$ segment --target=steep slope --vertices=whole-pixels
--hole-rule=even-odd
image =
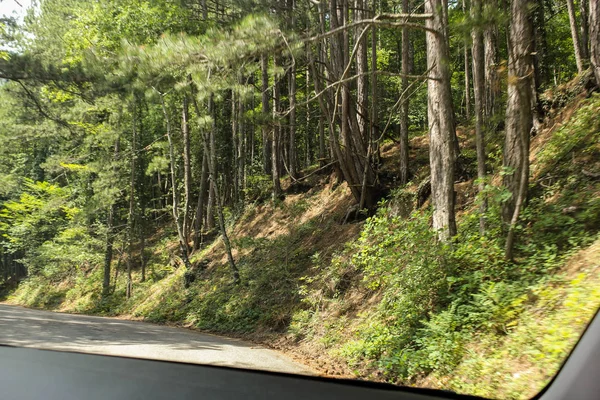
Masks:
[[[239,286],[232,283],[223,246],[218,238],[192,256],[193,270],[187,272],[176,255],[173,232],[159,232],[151,241],[153,255],[149,263],[150,279],[142,283],[136,270],[133,298],[126,300],[124,274],[117,277],[113,295],[101,298],[101,268],[85,270],[58,283],[34,278],[22,283],[9,299],[13,303],[85,313],[119,315],[181,325],[250,338],[287,350],[326,373],[456,390],[460,392],[515,398],[534,394],[549,380],[600,303],[600,236],[600,119],[600,94],[588,95],[576,82],[546,96],[548,118],[532,142],[532,175],[529,202],[519,227],[516,263],[509,263],[503,259],[503,231],[498,215],[503,193],[491,184],[486,191],[490,204],[487,236],[479,237],[476,193],[474,189],[471,129],[460,130],[465,175],[456,186],[459,211],[459,235],[454,245],[439,244],[430,228],[430,211],[420,195],[428,174],[426,135],[412,139],[413,183],[392,190],[375,215],[365,221],[353,222],[352,198],[346,184],[337,185],[331,176],[307,173],[302,185],[285,185],[288,194],[284,202],[259,203],[247,208],[239,218],[231,220],[231,234],[242,280]],[[391,183],[396,172],[397,145],[388,144],[383,147],[383,174]],[[498,171],[500,136],[490,139],[489,154],[493,168]],[[499,173],[489,181],[499,182]]]

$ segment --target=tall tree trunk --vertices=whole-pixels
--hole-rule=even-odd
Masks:
[[[582,58],[588,63],[589,57],[589,4],[587,0],[579,0],[581,24],[580,30]]]
[[[305,142],[305,168],[309,168],[312,163],[313,134],[311,131],[311,115],[310,104],[306,104],[306,109]],[[306,84],[305,97],[308,98],[311,96],[311,89],[310,91],[311,80],[309,70],[307,67],[306,76]]]
[[[215,203],[214,192],[212,188],[213,182],[209,180],[209,190],[207,203],[206,220],[206,226],[209,231],[215,228]]]
[[[516,224],[521,210],[526,200],[529,174],[529,151],[530,133],[533,123],[531,102],[533,85],[534,68],[532,56],[533,46],[533,28],[530,12],[532,4],[531,0],[513,0],[511,8],[512,19],[510,24],[509,45],[509,57],[508,100],[506,114],[506,130],[503,167],[512,173],[504,175],[503,184],[511,194],[511,198],[504,202],[502,208],[502,215],[504,222],[509,226],[505,251],[505,257],[509,260],[513,258],[514,237]]]
[[[196,210],[195,221],[194,248],[194,250],[199,250],[202,239],[202,227],[204,216],[205,199],[206,195],[207,188],[208,172],[208,158],[203,147],[202,156],[202,164],[200,182],[200,186]],[[196,110],[197,115],[200,115],[198,110]],[[195,100],[193,104],[196,104]]]
[[[369,135],[369,120],[368,115],[369,111],[368,104],[368,75],[367,77],[368,67],[366,35],[361,36],[362,29],[356,30],[355,41],[357,43],[356,60],[357,90],[357,119],[359,132],[362,137],[366,139]],[[354,20],[359,21],[365,19],[365,7],[364,0],[355,0]]]
[[[104,263],[104,269],[102,293],[104,297],[109,294],[110,284],[110,278],[111,266],[113,254],[114,234],[113,230],[114,220],[114,203],[109,208],[107,220],[107,228],[106,241]]]
[[[535,102],[537,102],[537,93],[541,93],[541,88],[547,84],[549,75],[548,48],[544,1],[537,1],[532,3],[533,11],[534,47],[532,50],[534,54],[533,60],[535,69]]]
[[[581,48],[581,44],[579,38],[579,34],[578,30],[574,3],[573,0],[566,0],[570,24],[571,34],[574,48],[574,52],[578,73],[580,74],[583,72],[584,68],[582,53]]]
[[[402,103],[401,107],[400,124],[400,184],[406,184],[409,179],[409,101],[407,97]],[[409,29],[405,27],[402,30],[402,75],[401,86],[403,94],[407,90],[409,83],[407,75],[411,73],[410,56],[410,46]],[[408,14],[410,11],[409,0],[402,0],[402,9],[403,13]]]
[[[233,201],[236,205],[239,200],[239,177],[237,168],[238,156],[238,134],[239,136],[238,127],[238,108],[237,101],[238,95],[235,91],[231,91],[231,123],[232,133],[231,137],[232,141],[231,151],[232,159],[232,165],[231,172],[233,184]]]
[[[470,68],[468,46],[465,41],[464,54],[464,68],[465,98],[465,116],[468,121],[471,116],[471,98],[470,93],[471,89],[470,76]],[[466,15],[468,8],[467,0],[462,0],[462,7],[463,11]]]
[[[236,284],[240,282],[239,271],[235,263],[232,253],[231,243],[227,234],[221,197],[220,197],[218,188],[216,162],[216,118],[213,95],[211,93],[209,100],[209,113],[211,116],[212,121],[211,122],[210,137],[203,132],[204,150],[209,160],[209,177],[211,184],[211,190],[215,199],[217,213],[219,226],[226,251],[230,268],[232,272],[233,277]]]
[[[371,113],[370,118],[371,122],[370,127],[372,141],[374,146],[376,146],[373,156],[376,161],[375,165],[379,163],[379,136],[380,134],[378,126],[378,98],[377,63],[377,29],[375,25],[371,29]],[[373,16],[377,15],[377,2],[373,0]]]
[[[443,0],[425,0],[425,13],[430,13],[434,16],[426,21],[426,26],[436,32],[427,31],[426,35],[427,47],[427,67],[431,70],[428,82],[428,116],[430,143],[430,158],[433,217],[433,228],[438,231],[440,240],[445,241],[456,234],[454,180],[456,155],[455,144],[455,130],[450,83],[448,39],[447,34],[447,10]]]
[[[132,274],[133,254],[134,230],[135,208],[135,187],[136,157],[136,144],[137,134],[136,127],[137,119],[135,103],[135,97],[133,101],[132,120],[132,140],[130,165],[131,169],[130,176],[129,207],[127,226],[128,246],[127,269],[127,277],[126,298],[130,299],[132,292]]]
[[[486,161],[484,127],[486,126],[485,121],[485,109],[484,102],[485,98],[484,94],[485,90],[484,63],[485,62],[483,32],[480,26],[480,21],[483,15],[482,0],[471,0],[471,13],[472,17],[475,22],[472,33],[472,57],[473,73],[474,101],[476,124],[476,151],[477,155],[478,189],[480,197],[485,189],[485,184],[486,170],[485,165]],[[480,233],[482,236],[485,232],[485,214],[487,210],[487,200],[481,197],[480,212]]]
[[[184,166],[184,186],[183,229],[183,237],[184,241],[183,243],[187,254],[189,254],[189,246],[191,226],[190,214],[191,200],[191,179],[192,181],[191,172],[191,155],[189,129],[189,105],[187,96],[185,94],[183,98],[182,117],[182,129],[184,150],[183,154]]]
[[[246,145],[246,138],[244,114],[244,100],[241,94],[238,94],[238,99],[237,103],[238,109],[237,113],[238,123],[238,143],[237,166],[238,188],[238,201],[243,202],[244,198],[245,180]]]
[[[289,94],[289,104],[290,108],[289,119],[289,173],[292,178],[297,178],[298,174],[297,171],[298,161],[296,145],[296,66],[294,61],[290,69],[288,90]]]
[[[141,282],[145,282],[146,278],[146,266],[147,262],[146,258],[145,251],[146,244],[145,239],[147,223],[146,216],[146,209],[145,205],[142,200],[141,211],[141,216],[139,222],[139,230],[138,234],[140,241],[140,251],[141,273]]]
[[[590,0],[589,7],[589,17],[590,33],[589,37],[590,45],[590,61],[596,80],[597,85],[600,86],[600,3],[596,0]]]
[[[273,88],[273,126],[272,149],[271,155],[272,163],[273,199],[280,199],[282,192],[280,181],[280,161],[281,151],[280,146],[281,126],[281,122],[279,113],[280,109],[280,87],[278,78],[275,74]],[[274,57],[274,63],[277,68],[277,59]]]
[[[102,293],[104,296],[108,295],[110,291],[110,279],[111,265],[113,256],[114,236],[114,216],[116,211],[114,202],[113,200],[108,210],[107,225],[107,231],[104,264],[103,286]],[[120,150],[120,138],[117,136],[114,147],[114,162],[118,161]],[[113,167],[113,172],[116,177],[117,170],[116,166]]]
[[[271,152],[270,125],[268,122],[270,120],[269,99],[269,88],[268,65],[268,55],[264,54],[261,57],[261,84],[262,82],[261,90],[262,112],[263,121],[262,122],[262,156],[263,170],[264,174],[269,175],[271,172]]]
[[[172,139],[171,124],[164,98],[164,94],[160,94],[161,103],[164,119],[165,117],[166,128],[166,132],[168,140],[169,150],[169,158],[172,192],[172,213],[177,230],[181,254],[184,264],[187,269],[191,269],[191,265],[189,261],[187,245],[185,245],[185,238],[183,232],[183,228],[179,213],[179,193],[177,189],[177,180],[175,162],[174,147]]]
[[[484,31],[484,61],[485,65],[484,69],[485,77],[485,113],[488,123],[491,123],[497,111],[496,102],[500,95],[500,84],[497,70],[498,58],[498,30],[497,21],[495,20],[488,21]],[[495,15],[498,6],[498,0],[486,0],[483,6],[485,16]],[[496,127],[489,126],[490,131]]]

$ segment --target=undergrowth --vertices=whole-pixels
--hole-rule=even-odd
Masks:
[[[242,334],[286,336],[298,346],[309,346],[315,354],[325,354],[349,368],[357,377],[451,389],[472,394],[514,398],[534,394],[551,378],[600,303],[599,266],[600,187],[598,181],[581,171],[600,158],[599,95],[586,99],[571,119],[565,122],[537,152],[530,189],[530,199],[517,228],[518,244],[514,263],[504,260],[504,234],[498,213],[503,194],[489,191],[486,235],[479,235],[479,216],[476,204],[460,215],[459,234],[452,243],[440,244],[431,228],[429,210],[397,211],[397,204],[411,204],[414,193],[405,188],[395,191],[362,226],[351,227],[340,224],[345,212],[304,218],[320,200],[307,195],[290,204],[276,203],[269,212],[281,212],[288,222],[284,232],[277,235],[240,234],[232,236],[243,284],[234,286],[228,273],[220,239],[193,256],[195,281],[187,288],[184,284],[185,269],[174,264],[168,237],[153,244],[147,281],[142,283],[136,270],[133,298],[125,299],[125,274],[119,276],[110,296],[101,297],[102,274],[99,260],[96,268],[80,268],[55,281],[35,276],[23,281],[11,298],[12,302],[39,307],[109,315],[122,314],[157,322],[176,322],[210,331]],[[237,224],[256,224],[257,210],[250,206]]]

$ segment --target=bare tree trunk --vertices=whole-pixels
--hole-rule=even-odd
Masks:
[[[146,278],[146,263],[145,248],[146,244],[145,239],[145,230],[146,226],[145,213],[145,206],[142,206],[141,217],[139,224],[140,251],[141,271],[141,282],[145,282]]]
[[[514,237],[516,224],[527,195],[529,168],[529,149],[530,133],[533,124],[531,100],[533,93],[533,87],[534,69],[532,56],[533,42],[533,29],[530,12],[532,4],[530,0],[513,0],[511,8],[512,17],[509,38],[509,57],[508,100],[506,114],[506,132],[504,154],[504,168],[512,173],[504,175],[503,184],[511,194],[511,198],[503,203],[502,212],[503,220],[509,227],[505,251],[505,257],[511,261],[513,257]]]
[[[268,56],[264,53],[261,57],[261,69],[262,87],[261,85],[262,115],[263,119],[262,124],[262,156],[263,170],[264,174],[269,175],[271,172],[271,146],[269,121],[270,117],[269,102],[269,89],[268,66]]]
[[[447,14],[443,0],[425,0],[425,13],[431,13],[433,18],[426,20],[426,26],[436,32],[426,31],[427,51],[427,67],[431,70],[428,82],[428,117],[430,141],[430,160],[433,215],[433,228],[438,231],[440,240],[446,241],[456,234],[454,179],[456,155],[455,142],[455,130],[450,83],[448,39],[447,34]]]
[[[534,86],[535,90],[534,92],[535,98],[534,102],[537,103],[537,95],[548,81],[549,74],[548,48],[545,13],[545,2],[541,1],[532,2],[533,12],[534,46],[532,50],[534,55],[533,59],[535,70]]]
[[[366,75],[368,70],[367,48],[366,37],[359,38],[362,30],[357,30],[355,37],[357,44],[356,61],[357,87],[357,119],[359,132],[362,137],[366,139],[369,135],[368,128],[368,115],[369,111],[368,104],[368,76]],[[355,0],[354,20],[359,21],[365,19],[364,0]]]
[[[209,137],[203,131],[204,149],[205,153],[209,160],[209,177],[211,184],[211,190],[215,199],[219,225],[222,237],[225,247],[229,263],[235,283],[239,283],[240,281],[239,271],[235,263],[232,253],[231,244],[226,231],[226,227],[223,213],[223,209],[218,189],[216,163],[216,119],[213,95],[211,94],[209,101],[209,113],[212,119]]]
[[[169,158],[172,192],[172,212],[178,235],[180,249],[183,261],[187,269],[192,268],[189,261],[187,245],[185,245],[185,237],[183,233],[183,228],[179,213],[179,194],[177,188],[174,148],[172,140],[171,124],[164,98],[164,94],[160,94],[161,103],[164,119],[165,117],[166,131],[169,147]]]
[[[114,234],[113,230],[114,218],[114,204],[109,207],[107,222],[107,230],[104,263],[103,287],[102,292],[104,296],[108,295],[110,287],[110,276],[113,253]]]
[[[590,60],[595,77],[597,85],[600,86],[600,3],[596,0],[590,0],[589,7],[589,17],[590,33],[589,37],[590,45]]]
[[[133,252],[134,230],[135,208],[135,191],[136,151],[137,151],[136,146],[137,133],[136,128],[137,119],[135,103],[135,97],[133,101],[132,120],[132,135],[131,156],[130,163],[131,167],[130,180],[129,205],[129,210],[127,224],[128,247],[127,268],[127,277],[126,298],[130,299],[132,292],[132,276]]]
[[[233,167],[231,171],[233,183],[233,202],[236,203],[239,201],[239,177],[237,168],[238,156],[238,122],[237,101],[238,95],[235,91],[231,91],[231,125],[232,129],[231,132],[232,144],[231,148],[232,160]]]
[[[406,184],[409,179],[409,101],[408,98],[402,102],[400,120],[400,184]],[[411,73],[410,56],[410,51],[409,30],[405,26],[402,30],[402,79],[401,86],[403,94],[407,90],[409,83],[407,75]],[[410,12],[409,4],[409,0],[402,0],[402,11],[406,14]]]
[[[103,286],[102,293],[105,296],[109,294],[110,288],[110,279],[111,265],[113,256],[114,236],[114,223],[115,205],[113,201],[108,210],[107,225],[107,231],[104,264]],[[118,159],[120,151],[120,138],[117,136],[114,147],[114,161],[116,162]],[[116,176],[117,171],[116,166],[112,168]]]
[[[274,122],[273,126],[272,149],[272,168],[273,194],[273,199],[280,199],[282,192],[280,181],[280,146],[281,124],[279,112],[280,110],[280,95],[279,80],[277,76],[274,77],[273,92],[273,118]],[[274,57],[274,63],[277,67],[277,59]]]
[[[583,62],[587,63],[590,55],[589,52],[589,5],[587,0],[579,0],[581,24],[580,30],[582,58],[586,61]]]
[[[484,31],[484,61],[485,65],[484,69],[485,77],[485,113],[487,121],[491,122],[497,111],[496,102],[500,95],[500,84],[497,71],[498,57],[497,45],[498,37],[498,28],[496,20],[489,21]],[[494,15],[498,7],[497,0],[485,0],[483,7],[485,15]],[[490,126],[490,128],[496,128]]]
[[[485,184],[486,170],[485,165],[486,161],[484,136],[485,118],[484,94],[485,90],[484,65],[485,60],[484,49],[483,31],[479,25],[475,24],[472,33],[472,54],[473,76],[474,100],[476,123],[476,150],[477,156],[478,186],[478,190],[481,196],[485,188]],[[483,11],[482,0],[471,0],[471,14],[474,21],[479,21],[482,17]],[[487,200],[481,197],[480,212],[480,234],[484,236],[485,230],[485,214],[487,211]]]
[[[290,108],[289,119],[289,170],[291,178],[297,178],[298,174],[297,172],[298,160],[296,148],[296,68],[294,61],[290,69],[288,90],[289,94],[289,104]]]
[[[209,180],[209,189],[207,205],[206,220],[206,226],[209,231],[215,228],[215,218],[214,214],[215,204],[214,192],[212,189],[213,182]]]
[[[202,163],[199,194],[196,211],[195,222],[194,247],[194,250],[199,250],[202,239],[202,227],[204,216],[205,197],[207,189],[208,171],[208,159],[203,148]],[[200,115],[197,109],[197,115]],[[196,104],[195,100],[192,104]]]
[[[312,157],[313,153],[312,150],[313,142],[312,144],[313,135],[311,131],[311,115],[310,104],[306,104],[306,114],[305,137],[305,168],[309,168],[312,163]],[[311,80],[309,70],[307,67],[306,76],[306,88],[305,92],[306,94],[306,98],[310,97],[311,90],[310,89]]]
[[[189,130],[189,105],[187,96],[185,94],[183,98],[182,123],[182,129],[184,149],[183,155],[184,165],[184,188],[183,229],[183,237],[184,241],[183,243],[187,253],[189,254],[189,246],[191,226],[190,215],[191,193],[191,156]]]
[[[245,180],[246,143],[246,137],[244,115],[244,101],[241,94],[238,94],[238,109],[237,113],[238,123],[238,143],[237,166],[238,188],[238,201],[243,202],[244,198]]]
[[[471,88],[470,78],[469,57],[468,46],[465,42],[464,55],[464,65],[465,87],[465,116],[467,120],[471,118],[471,109],[470,86]],[[466,14],[468,7],[467,0],[462,0],[462,6],[463,12]]]
[[[377,30],[374,25],[371,29],[371,113],[370,118],[371,122],[370,126],[371,130],[371,136],[373,143],[376,147],[372,156],[378,163],[379,159],[379,135],[380,135],[378,127],[378,98],[377,63]],[[373,2],[373,14],[374,16],[377,12],[376,6],[377,4],[375,0]]]
[[[575,58],[578,71],[579,75],[583,72],[584,68],[581,46],[579,38],[579,34],[578,30],[574,4],[573,0],[566,0],[567,4],[569,18],[570,24],[571,34],[573,42]]]

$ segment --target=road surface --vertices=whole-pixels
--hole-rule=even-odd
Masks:
[[[180,328],[168,327],[142,322],[100,317],[56,313],[0,304],[0,344],[17,346],[91,353],[224,366],[303,374],[312,374],[311,370],[274,351],[234,339],[196,332]]]

